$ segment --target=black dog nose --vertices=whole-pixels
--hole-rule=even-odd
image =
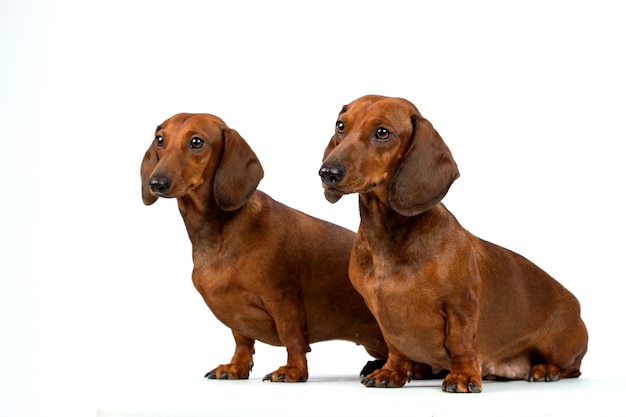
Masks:
[[[153,193],[158,194],[163,194],[170,190],[171,182],[169,178],[161,177],[152,177],[149,182],[149,186]]]
[[[323,165],[319,171],[319,174],[323,182],[328,185],[335,185],[343,179],[345,175],[345,169],[341,166],[337,166]]]

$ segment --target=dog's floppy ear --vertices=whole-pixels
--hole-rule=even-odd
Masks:
[[[459,171],[450,151],[429,121],[417,114],[412,116],[413,131],[410,143],[403,159],[390,184],[389,193],[389,203],[396,212],[406,216],[413,216],[429,210],[441,201],[454,181],[459,177]]]
[[[158,157],[155,149],[154,148],[154,141],[145,153],[141,166],[142,195],[142,198],[145,205],[151,205],[156,201],[158,197],[151,193],[149,183],[151,175],[154,169],[158,162]]]
[[[223,151],[220,163],[215,172],[213,194],[218,207],[226,211],[232,211],[241,208],[252,195],[264,175],[263,169],[256,155],[242,137],[233,129],[225,128],[223,132]]]

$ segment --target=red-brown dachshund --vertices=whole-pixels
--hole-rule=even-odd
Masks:
[[[349,281],[348,272],[350,253],[355,237],[354,232],[309,216],[275,201],[256,189],[264,173],[255,153],[236,131],[229,128],[220,118],[207,114],[177,114],[157,127],[155,137],[145,155],[141,167],[143,202],[147,205],[154,203],[158,197],[176,198],[191,242],[194,267],[192,277],[194,285],[217,318],[232,330],[236,345],[230,364],[220,365],[206,374],[209,379],[247,379],[252,366],[255,340],[287,348],[287,364],[265,376],[264,380],[293,382],[306,381],[308,377],[306,354],[309,350],[309,343],[334,339],[348,340],[362,345],[376,358],[386,358],[387,348],[375,319]]]
[[[451,153],[431,124],[423,117],[412,103],[403,99],[367,95],[343,107],[338,117],[335,132],[325,152],[320,174],[327,198],[331,203],[348,193],[359,193],[361,221],[350,263],[350,279],[377,319],[389,348],[387,364],[362,379],[367,386],[402,387],[413,375],[411,360],[449,371],[443,382],[443,390],[449,392],[481,392],[483,379],[523,379],[531,381],[551,381],[580,375],[580,365],[587,348],[587,330],[581,318],[578,300],[554,279],[525,258],[508,250],[477,238],[463,228],[456,219],[440,202],[459,173]]]

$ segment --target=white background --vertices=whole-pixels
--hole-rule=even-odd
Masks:
[[[0,175],[2,181],[0,231],[0,416],[92,416],[104,402],[120,409],[119,396],[155,386],[170,393],[173,408],[183,386],[212,402],[244,391],[267,394],[283,388],[257,380],[286,362],[283,349],[258,344],[253,379],[241,385],[202,380],[203,373],[229,360],[234,346],[228,329],[216,321],[191,284],[190,245],[174,200],[161,200],[149,208],[141,203],[139,167],[157,124],[179,111],[217,114],[248,141],[263,163],[266,175],[259,188],[292,207],[356,230],[359,220],[355,196],[348,196],[333,206],[325,201],[317,172],[340,106],[369,93],[406,97],[432,122],[452,151],[462,173],[444,201],[465,227],[476,235],[525,255],[555,277],[579,298],[590,334],[589,351],[582,365],[583,379],[558,383],[575,398],[586,384],[614,379],[622,385],[624,248],[624,141],[626,137],[625,14],[619,1],[424,2],[420,1],[283,1],[63,1],[1,0],[0,5]],[[303,384],[297,395],[322,392],[327,375],[335,395],[387,395],[360,387],[357,379],[332,386],[357,373],[368,358],[362,349],[344,341],[315,344],[309,358],[311,383]],[[523,390],[522,403],[532,402],[542,389],[516,385],[486,385],[486,390]],[[405,387],[391,396],[410,394],[419,400],[419,392]],[[486,392],[481,395],[480,409],[490,409]]]

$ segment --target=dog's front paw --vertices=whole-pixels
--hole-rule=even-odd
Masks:
[[[296,367],[288,366],[282,366],[277,370],[264,376],[263,381],[280,382],[306,382],[308,379],[308,370]]]
[[[442,391],[453,393],[480,393],[482,390],[482,379],[478,376],[473,376],[451,371],[444,380],[442,387]]]
[[[238,379],[249,379],[249,374],[252,369],[252,365],[248,365],[244,363],[230,363],[232,364],[220,365],[212,370],[205,374],[205,378],[210,379],[223,379],[221,380],[229,379],[233,380]]]
[[[561,370],[558,366],[552,365],[541,364],[533,366],[529,375],[528,379],[530,382],[541,381],[549,382],[558,381],[561,376]]]
[[[395,388],[402,387],[409,380],[409,376],[406,371],[394,371],[386,369],[379,369],[361,379],[362,384],[368,387],[389,388]]]

